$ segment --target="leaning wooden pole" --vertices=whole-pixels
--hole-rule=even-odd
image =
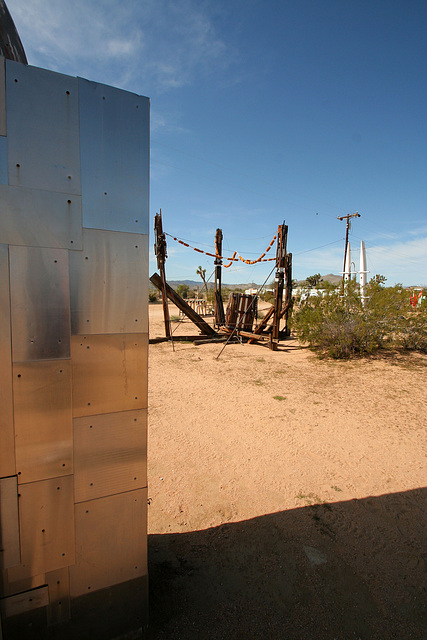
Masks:
[[[164,315],[165,334],[168,339],[171,339],[172,335],[167,297],[166,284],[165,263],[167,255],[167,248],[165,235],[162,228],[162,223],[161,208],[160,213],[155,215],[154,225],[155,239],[155,252],[157,259],[157,264],[159,271],[162,286],[159,288],[162,298],[163,311]]]
[[[276,263],[275,288],[273,326],[270,345],[272,350],[277,350],[280,330],[280,321],[282,309],[284,282],[284,274],[286,259],[286,250],[288,226],[284,223],[278,227],[277,240]]]
[[[165,291],[165,295],[198,327],[202,334],[209,336],[217,336],[215,330],[195,311],[186,303],[181,296],[177,293],[166,283]],[[163,283],[160,274],[154,273],[150,278],[151,283],[161,291],[163,287]]]

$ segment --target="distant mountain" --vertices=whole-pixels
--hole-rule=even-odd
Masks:
[[[189,286],[192,289],[199,288],[200,291],[204,286],[201,280],[196,281],[192,280],[167,280],[168,284],[174,289],[181,284]],[[243,290],[251,288],[258,288],[261,286],[254,283],[232,284],[222,282],[222,287],[232,290],[237,289],[241,289]],[[214,288],[214,282],[211,281],[207,283],[208,288]]]

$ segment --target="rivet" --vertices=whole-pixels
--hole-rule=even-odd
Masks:
[[[69,205],[70,204],[73,202],[70,200],[67,201]]]
[[[70,91],[67,90],[66,93],[68,95],[70,95]]]
[[[20,168],[20,164],[18,162],[16,165],[17,168]]]

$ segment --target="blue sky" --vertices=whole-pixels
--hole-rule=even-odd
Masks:
[[[423,0],[120,0],[7,0],[30,64],[108,84],[151,97],[151,217],[162,208],[164,230],[199,248],[212,251],[216,227],[223,230],[225,255],[235,251],[252,260],[263,252],[283,220],[289,225],[288,250],[293,252],[294,278],[301,279],[314,273],[342,272],[345,224],[336,217],[358,211],[361,217],[354,221],[350,234],[353,259],[358,270],[360,240],[366,241],[369,272],[385,274],[388,284],[427,284],[427,116],[427,3]],[[211,275],[214,261],[168,239],[167,279],[195,279],[199,263]],[[270,272],[271,263],[247,266],[240,263],[224,271],[224,282],[263,282]]]

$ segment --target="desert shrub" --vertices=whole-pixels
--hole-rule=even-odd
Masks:
[[[157,296],[155,292],[149,292],[149,302],[152,303],[156,302],[157,300]]]
[[[350,358],[357,355],[367,355],[387,346],[398,347],[427,352],[427,312],[422,309],[412,310],[409,303],[409,294],[399,285],[386,288],[377,280],[373,279],[367,288],[367,298],[363,306],[356,283],[352,282],[346,284],[345,295],[340,291],[328,291],[325,297],[308,298],[294,315],[293,328],[298,338],[321,355],[342,359]]]

